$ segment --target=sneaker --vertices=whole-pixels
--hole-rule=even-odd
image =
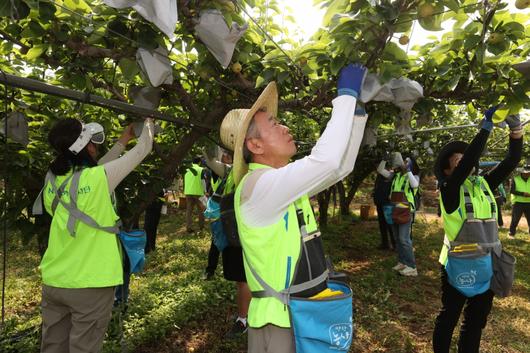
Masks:
[[[208,271],[205,271],[201,277],[202,280],[209,280],[213,279],[214,275],[215,274]]]
[[[392,270],[399,271],[400,271],[406,267],[407,266],[399,262],[398,263],[396,266],[392,267]]]
[[[418,276],[418,273],[416,268],[413,268],[406,266],[401,270],[400,269],[399,274],[403,276],[407,276],[414,277]]]
[[[238,317],[234,323],[230,331],[226,333],[226,338],[230,339],[234,339],[239,337],[246,333],[248,329],[248,326]]]
[[[508,234],[508,239],[515,239],[515,235],[512,234]]]

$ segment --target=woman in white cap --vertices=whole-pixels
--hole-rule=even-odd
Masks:
[[[116,158],[125,150],[127,143],[134,137],[133,126],[129,126],[114,147],[97,164],[98,146],[106,140],[103,127],[96,123],[85,124],[75,119],[62,119],[53,126],[48,136],[49,142],[57,154],[46,177],[43,193],[43,202],[47,212],[52,216],[48,246],[40,265],[42,277],[42,332],[41,353],[63,353],[100,352],[113,305],[115,286],[123,283],[122,261],[117,234],[119,218],[115,211],[112,194],[117,185],[139,164],[152,149],[153,133],[153,119],[146,119],[137,145],[120,158]]]

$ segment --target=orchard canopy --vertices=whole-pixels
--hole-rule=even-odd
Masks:
[[[437,150],[450,138],[471,138],[473,129],[440,129],[427,133],[396,134],[396,127],[403,124],[410,130],[476,124],[487,107],[499,103],[524,113],[530,106],[530,80],[511,66],[529,59],[530,47],[530,12],[527,1],[473,0],[420,1],[414,0],[314,0],[312,5],[324,9],[321,25],[311,38],[302,42],[292,32],[297,19],[304,16],[304,8],[287,9],[290,1],[270,0],[177,0],[178,19],[173,32],[148,21],[134,7],[114,8],[99,0],[1,0],[0,5],[0,69],[6,74],[35,79],[48,84],[131,104],[137,88],[151,86],[152,82],[143,71],[138,53],[152,53],[158,47],[156,57],[169,63],[171,80],[162,80],[159,112],[194,123],[194,127],[159,120],[164,131],[156,137],[155,152],[120,187],[122,203],[121,216],[128,222],[133,222],[162,188],[169,184],[195,154],[217,141],[220,121],[231,108],[248,108],[269,81],[277,81],[280,91],[280,118],[286,122],[301,145],[300,155],[308,151],[329,119],[330,103],[335,96],[336,75],[346,63],[360,62],[379,78],[381,84],[402,77],[419,82],[424,96],[415,103],[409,116],[403,118],[398,107],[388,102],[373,101],[368,103],[369,127],[377,140],[363,149],[354,173],[339,185],[342,197],[341,204],[348,205],[361,181],[368,175],[385,152],[396,148],[415,152],[424,170],[429,170]],[[2,111],[23,113],[29,123],[29,144],[25,146],[9,139],[1,159],[2,173],[6,173],[9,208],[3,215],[27,237],[46,230],[35,224],[26,211],[39,191],[52,154],[46,140],[49,129],[57,119],[72,117],[98,122],[105,127],[110,141],[136,116],[90,104],[7,86],[0,94]],[[239,29],[246,26],[225,69],[199,37],[197,27],[201,14],[212,9],[219,11],[228,27]],[[487,155],[494,159],[505,151],[506,133],[497,128]]]

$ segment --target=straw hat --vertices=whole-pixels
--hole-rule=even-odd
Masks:
[[[253,117],[258,110],[263,109],[270,113],[273,117],[277,115],[278,105],[278,96],[277,87],[275,82],[270,82],[255,102],[250,109],[234,109],[228,112],[224,118],[220,130],[220,138],[225,147],[234,152],[233,163],[233,176],[235,184],[237,186],[248,170],[248,164],[245,162],[243,154],[243,146],[248,128]]]

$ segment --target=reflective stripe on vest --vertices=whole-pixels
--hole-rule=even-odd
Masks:
[[[184,179],[184,194],[194,196],[200,196],[204,195],[204,190],[202,182],[202,174],[203,168],[197,165],[198,164],[194,164],[186,171]]]
[[[290,287],[294,276],[295,270],[300,254],[300,233],[295,204],[289,204],[286,214],[275,223],[264,227],[249,227],[242,218],[240,205],[241,193],[248,175],[257,169],[270,168],[267,166],[251,163],[249,167],[249,172],[242,180],[236,189],[234,200],[234,207],[245,260],[244,262],[247,281],[251,291],[256,292],[266,290],[252,272],[259,274],[261,280],[269,286],[274,292],[281,292]],[[253,297],[250,304],[248,316],[249,326],[256,328],[271,324],[285,328],[290,327],[289,313],[282,301],[275,297],[257,298]],[[316,222],[306,195],[300,199],[308,232],[316,230]],[[252,269],[248,266],[252,263]]]
[[[514,178],[515,187],[515,191],[520,192],[526,193],[530,193],[530,179],[529,177],[526,181],[519,175]],[[511,197],[512,203],[530,203],[530,197],[519,195],[512,194]]]
[[[64,176],[57,176],[53,187],[49,180],[45,186],[43,194],[46,211],[53,217],[50,229],[49,243],[40,265],[43,283],[50,286],[65,288],[93,288],[114,286],[122,283],[123,277],[121,256],[117,236],[104,230],[92,227],[84,222],[74,222],[75,237],[70,234],[68,225],[71,218],[71,213],[64,205],[68,206],[73,198],[79,211],[91,217],[96,223],[106,227],[114,227],[119,219],[112,204],[107,178],[103,166],[83,169],[80,174],[76,197],[71,197],[72,172]],[[54,190],[63,184],[63,190],[60,201],[56,200]]]
[[[453,246],[457,246],[461,244],[472,242],[489,248],[497,245],[498,234],[486,234],[483,238],[492,240],[492,241],[481,239],[459,239],[455,241],[463,226],[464,222],[491,223],[484,225],[485,232],[497,232],[496,224],[497,216],[497,210],[495,200],[490,188],[485,179],[481,177],[467,178],[460,188],[460,198],[459,207],[449,215],[446,211],[440,194],[440,201],[445,237],[444,244],[440,254],[439,261],[442,265],[446,265],[448,251]]]

